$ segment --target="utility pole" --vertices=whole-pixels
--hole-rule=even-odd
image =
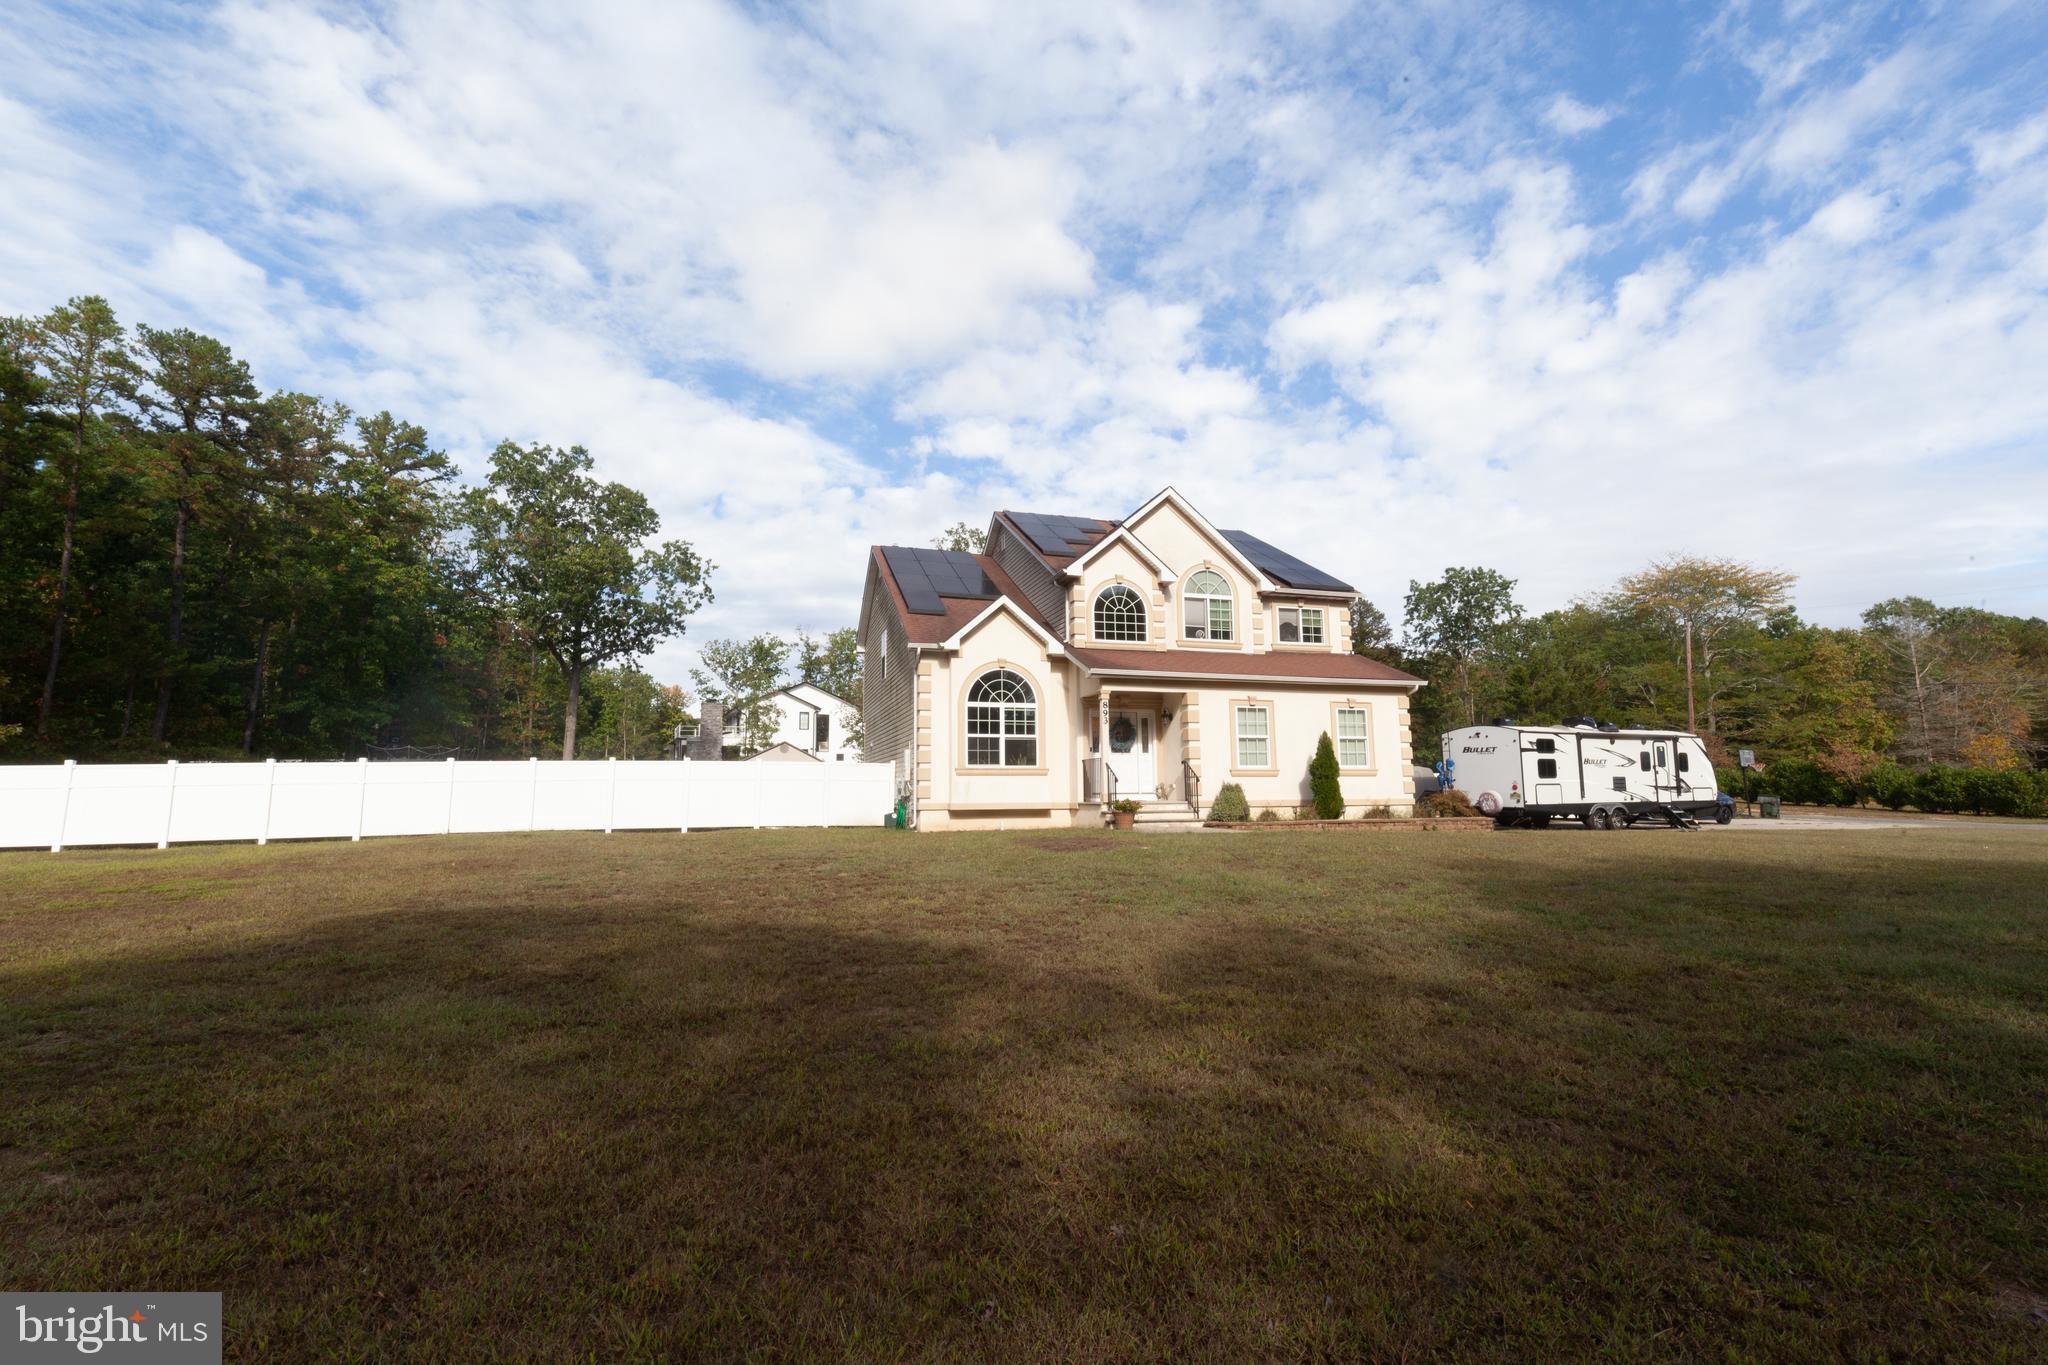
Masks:
[[[1693,635],[1692,624],[1689,620],[1686,625],[1685,651],[1686,678],[1688,713],[1688,732],[1697,733],[1694,693],[1693,672]]]

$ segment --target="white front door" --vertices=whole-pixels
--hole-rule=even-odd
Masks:
[[[1153,730],[1156,716],[1144,712],[1112,710],[1108,718],[1105,759],[1115,779],[1115,797],[1144,801],[1154,799],[1157,785],[1155,748]]]

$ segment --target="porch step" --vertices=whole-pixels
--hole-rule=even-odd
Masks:
[[[1143,805],[1134,815],[1134,825],[1193,824],[1200,823],[1187,805],[1182,802],[1167,801]],[[1112,816],[1105,814],[1104,823],[1113,823]]]

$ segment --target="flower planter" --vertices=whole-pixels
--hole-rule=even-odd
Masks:
[[[1134,827],[1135,813],[1126,811],[1117,811],[1112,813],[1113,827],[1119,830],[1129,830]]]

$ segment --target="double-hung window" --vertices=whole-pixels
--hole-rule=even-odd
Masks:
[[[800,732],[808,732],[811,728],[811,713],[807,712],[798,712],[798,725],[797,727]]]
[[[1234,639],[1233,598],[1229,583],[1222,575],[1210,570],[1202,570],[1191,576],[1183,590],[1185,638],[1227,641]]]
[[[1034,692],[1024,678],[1008,669],[997,669],[981,676],[970,688],[967,700],[967,765],[971,767],[1035,767],[1038,759],[1037,707]]]
[[[1240,769],[1268,769],[1273,766],[1270,709],[1262,704],[1237,704],[1235,710],[1236,766]]]
[[[1337,725],[1337,747],[1340,768],[1366,768],[1370,766],[1369,727],[1369,713],[1365,708],[1338,708],[1336,717]]]
[[[1282,644],[1324,644],[1324,611],[1319,608],[1286,606],[1278,610],[1278,637]]]

